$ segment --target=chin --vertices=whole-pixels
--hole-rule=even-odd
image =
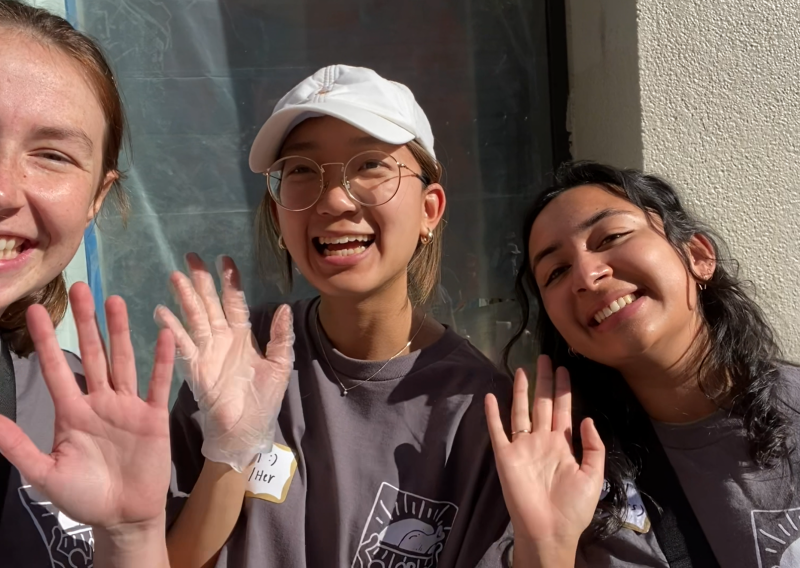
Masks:
[[[330,297],[353,298],[367,297],[373,294],[378,290],[378,286],[366,279],[355,275],[346,275],[342,274],[326,279],[320,283],[310,282],[322,295]]]
[[[635,337],[637,338],[621,338],[612,345],[601,346],[597,348],[586,354],[588,358],[596,362],[612,368],[618,368],[626,364],[637,361],[647,353],[652,347],[652,342],[647,341],[643,338]]]

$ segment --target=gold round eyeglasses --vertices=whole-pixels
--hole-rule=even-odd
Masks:
[[[308,158],[300,156],[290,156],[279,159],[265,173],[269,194],[280,207],[292,211],[303,211],[315,205],[329,186],[330,181],[326,183],[324,178],[327,166],[340,166],[342,170],[341,184],[351,200],[363,206],[374,207],[387,203],[397,194],[402,178],[401,169],[407,170],[426,185],[430,182],[422,175],[415,172],[392,156],[382,151],[372,150],[360,153],[353,157],[346,163],[331,163],[319,164]]]

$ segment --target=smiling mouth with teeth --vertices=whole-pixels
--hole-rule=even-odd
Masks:
[[[612,302],[593,316],[594,325],[598,325],[615,313],[619,311],[628,305],[633,303],[639,297],[635,292],[624,296]]]
[[[22,239],[10,238],[0,238],[0,261],[5,260],[12,260],[18,257],[26,248],[26,241]]]
[[[356,255],[364,252],[373,243],[375,239],[374,235],[346,235],[337,237],[316,237],[313,239],[314,245],[318,252],[324,256],[328,257],[333,256],[347,256]]]

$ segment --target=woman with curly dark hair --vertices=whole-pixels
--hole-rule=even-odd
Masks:
[[[524,319],[516,339],[525,331],[531,313],[530,298],[538,309],[536,331],[540,353],[532,412],[528,409],[526,374],[517,371],[510,439],[499,424],[496,401],[487,396],[487,414],[506,500],[515,531],[514,566],[723,566],[797,566],[800,559],[800,496],[796,495],[800,370],[784,362],[772,330],[759,306],[749,296],[719,238],[684,208],[675,189],[657,176],[586,162],[564,165],[552,186],[535,203],[525,225],[527,263],[518,274],[517,288]]]

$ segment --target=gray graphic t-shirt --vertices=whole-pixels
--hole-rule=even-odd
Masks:
[[[73,521],[55,508],[47,499],[32,488],[16,469],[12,467],[0,524],[0,565],[4,568],[89,568],[93,566],[93,537],[91,528]],[[51,453],[53,444],[55,413],[53,403],[41,373],[38,357],[36,352],[27,358],[19,358],[12,355],[16,385],[17,423],[42,452]],[[79,358],[65,351],[67,360],[81,388],[85,391],[85,383]]]
[[[789,442],[796,449],[791,456],[794,477],[790,474],[788,463],[767,471],[759,471],[749,458],[748,445],[740,420],[721,411],[701,421],[687,425],[670,425],[654,422],[655,429],[688,499],[721,568],[800,568],[800,454],[797,449],[800,442],[800,369],[786,366],[779,371],[777,395],[787,416],[794,422],[794,439]],[[579,566],[595,567],[630,568],[642,566],[664,568],[668,565],[644,513],[638,494],[630,509],[628,526],[604,541],[587,544],[579,549]]]
[[[248,490],[239,522],[221,553],[217,567],[354,567],[358,568],[393,567],[434,568],[500,566],[499,548],[491,545],[502,537],[508,518],[490,444],[483,408],[484,396],[491,391],[499,397],[501,408],[510,408],[511,381],[465,340],[449,329],[434,345],[387,363],[352,360],[335,350],[315,325],[317,300],[295,303],[295,368],[281,409],[273,452],[259,456],[248,474]],[[169,506],[172,519],[199,476],[204,461],[200,451],[202,441],[196,420],[197,406],[184,384],[172,413],[172,450],[176,474]],[[271,312],[253,315],[254,332],[263,349],[268,339]],[[329,360],[340,380],[349,387],[376,375],[344,396],[328,365]]]

